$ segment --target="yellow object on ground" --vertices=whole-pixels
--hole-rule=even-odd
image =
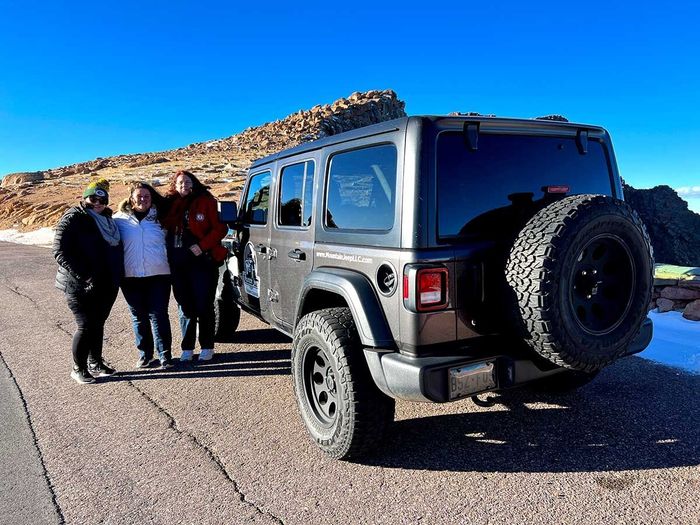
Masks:
[[[696,267],[689,267],[664,264],[655,264],[654,275],[654,285],[667,285],[674,284],[673,282],[695,281],[700,282],[700,268]]]

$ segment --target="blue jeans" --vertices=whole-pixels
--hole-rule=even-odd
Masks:
[[[201,256],[196,258],[190,256],[184,260],[170,259],[176,263],[171,265],[173,281],[173,294],[178,304],[179,322],[182,334],[181,349],[186,350],[193,350],[196,342],[197,324],[199,329],[199,341],[201,349],[214,349],[214,303],[219,274],[217,264]]]
[[[172,337],[168,309],[171,285],[169,275],[159,275],[155,276],[123,279],[121,286],[123,294],[130,309],[136,345],[141,358],[152,359],[154,355],[154,347],[160,360],[171,358]]]

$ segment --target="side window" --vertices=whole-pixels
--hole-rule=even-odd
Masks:
[[[394,219],[397,160],[397,151],[395,146],[391,144],[377,146],[336,154],[331,159],[327,185],[325,223],[328,228],[374,230],[382,231],[391,229]]]
[[[255,175],[251,177],[244,203],[244,222],[248,224],[258,224],[263,225],[267,223],[267,218],[268,214],[271,174],[269,170]]]
[[[284,167],[280,177],[279,222],[280,226],[288,226],[305,227],[311,225],[314,169],[314,161],[307,161]]]

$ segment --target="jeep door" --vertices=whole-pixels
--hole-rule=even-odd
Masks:
[[[266,318],[269,303],[267,293],[269,286],[269,268],[267,260],[269,254],[270,220],[270,193],[272,186],[272,170],[268,168],[250,175],[241,204],[243,227],[239,237],[240,249],[239,261],[240,291],[241,303],[252,311],[261,315]]]
[[[271,227],[270,253],[269,262],[271,285],[269,290],[271,311],[280,328],[291,332],[294,326],[297,303],[304,279],[313,267],[314,240],[313,213],[313,198],[316,162],[311,159],[292,161],[280,167],[274,202],[274,212]]]

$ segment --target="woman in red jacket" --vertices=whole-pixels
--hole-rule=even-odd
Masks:
[[[214,355],[214,302],[219,273],[218,268],[225,259],[226,249],[220,244],[229,228],[218,220],[217,201],[203,184],[189,171],[179,171],[171,178],[169,190],[166,194],[170,207],[164,223],[168,231],[167,245],[175,299],[178,304],[179,321],[182,335],[180,362],[192,361],[196,341],[197,323],[199,323],[199,341],[201,349],[198,361],[209,361]]]

